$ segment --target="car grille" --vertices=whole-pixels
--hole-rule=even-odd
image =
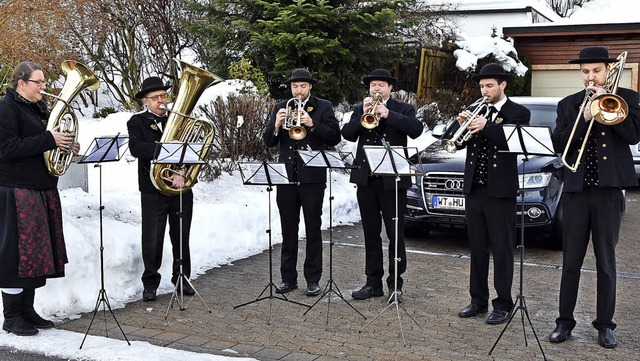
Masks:
[[[464,216],[464,210],[444,209],[435,209],[432,204],[433,195],[464,197],[463,186],[464,173],[446,172],[430,172],[423,176],[422,186],[423,198],[428,213],[448,215],[457,215]]]

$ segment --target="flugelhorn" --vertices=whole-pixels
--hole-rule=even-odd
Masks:
[[[73,134],[73,139],[69,147],[65,149],[57,147],[44,153],[45,161],[49,173],[54,176],[61,176],[68,170],[73,158],[73,144],[77,142],[78,134],[78,122],[77,117],[69,104],[78,93],[84,89],[95,90],[99,87],[99,80],[91,70],[83,64],[76,61],[67,60],[60,64],[66,78],[62,89],[58,95],[56,95],[43,91],[40,93],[57,99],[53,105],[47,124],[47,130],[51,130],[57,127],[59,132],[64,132]]]
[[[455,153],[462,144],[470,139],[473,134],[468,128],[471,122],[482,112],[486,113],[488,110],[487,97],[481,97],[474,102],[465,109],[472,112],[472,113],[462,125],[457,120],[452,122],[450,126],[443,133],[441,145],[442,145],[443,149],[451,153]]]
[[[285,106],[287,112],[286,117],[282,125],[282,129],[288,130],[289,137],[294,140],[301,140],[305,138],[307,133],[306,129],[302,126],[301,122],[302,108],[302,101],[299,97],[295,97],[288,100]],[[291,102],[294,102],[294,106],[291,106]]]
[[[570,170],[575,173],[580,163],[588,141],[594,122],[597,122],[604,125],[613,125],[618,124],[625,120],[628,114],[628,105],[624,99],[616,94],[623,70],[627,55],[626,50],[616,58],[616,62],[612,63],[603,86],[607,93],[594,96],[592,92],[586,90],[585,95],[563,153],[561,159],[564,165]],[[572,166],[566,159],[568,155],[579,123],[583,117],[586,109],[586,104],[591,101],[589,109],[592,116],[588,123],[588,128],[583,138],[583,142],[578,150],[577,158]],[[589,86],[594,84],[590,81]]]
[[[379,120],[380,120],[378,115],[374,113],[376,108],[382,101],[382,96],[380,93],[376,93],[373,95],[373,99],[370,104],[372,111],[368,113],[364,113],[361,118],[361,124],[364,128],[368,129],[372,129],[376,128],[379,124]]]
[[[197,118],[190,115],[200,96],[208,86],[224,80],[214,74],[179,60],[180,67],[182,71],[177,95],[171,109],[168,109],[169,115],[160,142],[165,143],[175,142],[180,143],[199,143],[203,144],[199,154],[199,159],[205,159],[208,153],[215,134],[213,121],[203,117]],[[172,196],[179,195],[181,191],[189,190],[196,183],[201,164],[184,165],[180,168],[175,164],[152,163],[150,169],[150,178],[155,188],[163,194]],[[178,173],[185,177],[184,187],[180,188],[174,187],[170,178],[173,173]]]

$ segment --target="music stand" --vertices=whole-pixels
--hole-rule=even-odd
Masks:
[[[333,198],[332,191],[332,175],[333,169],[353,169],[358,167],[352,165],[353,161],[348,165],[344,160],[348,157],[353,160],[352,153],[343,153],[336,151],[314,150],[299,150],[297,152],[301,159],[304,167],[311,167],[328,168],[329,172],[329,209],[330,207],[329,218],[330,222],[329,229],[329,243],[330,247],[329,264],[329,279],[322,294],[315,303],[313,303],[309,309],[305,311],[303,315],[305,315],[327,295],[327,311],[326,330],[328,330],[329,320],[329,312],[331,300],[331,293],[334,293],[356,312],[365,319],[367,318],[345,299],[333,278],[333,247],[334,243],[333,238],[332,207]]]
[[[102,198],[102,163],[119,161],[127,150],[128,136],[121,136],[119,133],[114,136],[104,136],[94,138],[87,151],[81,158],[78,163],[82,164],[95,163],[94,167],[99,169],[99,210],[100,256],[100,272],[101,286],[93,312],[92,318],[79,348],[82,349],[84,343],[95,319],[96,315],[101,304],[102,304],[105,324],[105,333],[108,337],[106,318],[106,308],[108,308],[112,316],[123,335],[129,346],[131,345],[128,339],[111,308],[105,288],[104,281],[104,252],[103,229],[103,212],[104,208]]]
[[[201,159],[202,149],[207,145],[203,143],[174,142],[156,143],[156,157],[152,162],[155,164],[169,164],[174,165],[179,168],[185,165],[205,164],[206,162]],[[181,311],[186,310],[187,305],[185,305],[184,296],[184,282],[188,283],[205,306],[210,314],[212,311],[193,284],[184,273],[183,258],[183,187],[179,187],[179,210],[178,214],[179,222],[179,244],[180,252],[178,262],[179,268],[179,272],[169,304],[165,316],[167,320],[169,311],[172,307],[175,300]]]
[[[552,144],[550,129],[545,126],[528,126],[505,124],[503,129],[508,148],[504,153],[523,154],[522,165],[521,214],[521,222],[520,243],[517,247],[520,251],[520,262],[519,291],[516,301],[516,305],[513,309],[502,331],[489,352],[490,356],[514,317],[518,310],[520,310],[525,346],[528,346],[527,338],[524,319],[525,315],[545,361],[547,359],[530,319],[524,295],[523,284],[524,234],[525,226],[524,205],[525,191],[524,174],[526,174],[526,165],[530,155],[557,156]]]
[[[240,170],[244,185],[267,185],[268,201],[268,228],[266,232],[268,236],[269,266],[269,282],[258,296],[254,300],[238,305],[232,307],[235,309],[241,307],[267,299],[269,300],[269,319],[267,323],[270,325],[272,300],[277,299],[307,307],[310,306],[288,299],[283,293],[280,296],[274,295],[273,289],[277,287],[273,284],[272,235],[271,227],[272,223],[271,210],[272,207],[271,194],[274,185],[296,184],[289,181],[284,163],[270,163],[264,162],[250,162],[240,163]],[[269,294],[263,297],[268,288]]]
[[[391,176],[395,176],[395,215],[394,222],[395,226],[394,257],[394,289],[388,300],[388,305],[375,317],[361,328],[360,332],[379,317],[386,310],[390,307],[395,305],[403,344],[406,345],[399,309],[400,307],[414,322],[421,330],[421,326],[417,322],[398,301],[398,287],[397,283],[398,277],[398,224],[399,220],[398,201],[398,183],[400,180],[400,176],[413,176],[422,172],[419,165],[417,166],[409,162],[407,154],[410,147],[395,146],[391,146],[383,139],[383,146],[363,146],[364,151],[371,168],[371,175]],[[418,153],[416,148],[414,153]],[[420,159],[418,156],[418,163]]]

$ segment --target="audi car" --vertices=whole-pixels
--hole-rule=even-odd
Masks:
[[[465,200],[463,192],[463,184],[466,150],[459,150],[454,153],[445,152],[439,139],[418,154],[421,159],[413,159],[421,168],[423,173],[415,177],[412,187],[408,190],[407,209],[405,220],[405,229],[408,234],[426,236],[433,230],[466,229],[465,212]],[[562,230],[560,201],[562,197],[563,184],[561,174],[563,166],[561,160],[555,156],[530,156],[523,162],[524,156],[518,155],[518,164],[520,189],[524,188],[524,192],[519,192],[517,210],[518,232],[524,221],[526,239],[533,235],[553,248],[561,248],[562,242],[561,236]],[[562,98],[550,97],[511,97],[512,100],[527,107],[531,112],[530,126],[547,126],[551,132],[555,126],[557,102]],[[437,125],[430,136],[440,138],[447,125]],[[524,204],[522,197],[524,193]]]

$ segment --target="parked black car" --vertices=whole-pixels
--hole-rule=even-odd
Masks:
[[[452,154],[443,150],[439,139],[420,153],[422,167],[424,174],[415,177],[413,186],[408,190],[407,211],[405,218],[405,228],[407,233],[420,234],[427,237],[430,230],[443,229],[466,228],[463,187],[464,169],[466,151],[461,150]],[[523,156],[518,156],[519,182],[522,188],[524,173],[524,221],[526,238],[533,236],[540,238],[553,248],[561,248],[562,238],[561,207],[559,207],[562,196],[563,184],[560,176],[563,168],[560,158],[551,156],[530,156],[523,166]],[[527,107],[531,112],[530,125],[547,125],[552,131],[555,126],[556,108],[560,98],[544,97],[511,97],[512,100]],[[518,232],[520,232],[522,210],[521,197],[519,195],[517,209]],[[439,138],[446,126],[440,125],[433,129],[432,136]]]

